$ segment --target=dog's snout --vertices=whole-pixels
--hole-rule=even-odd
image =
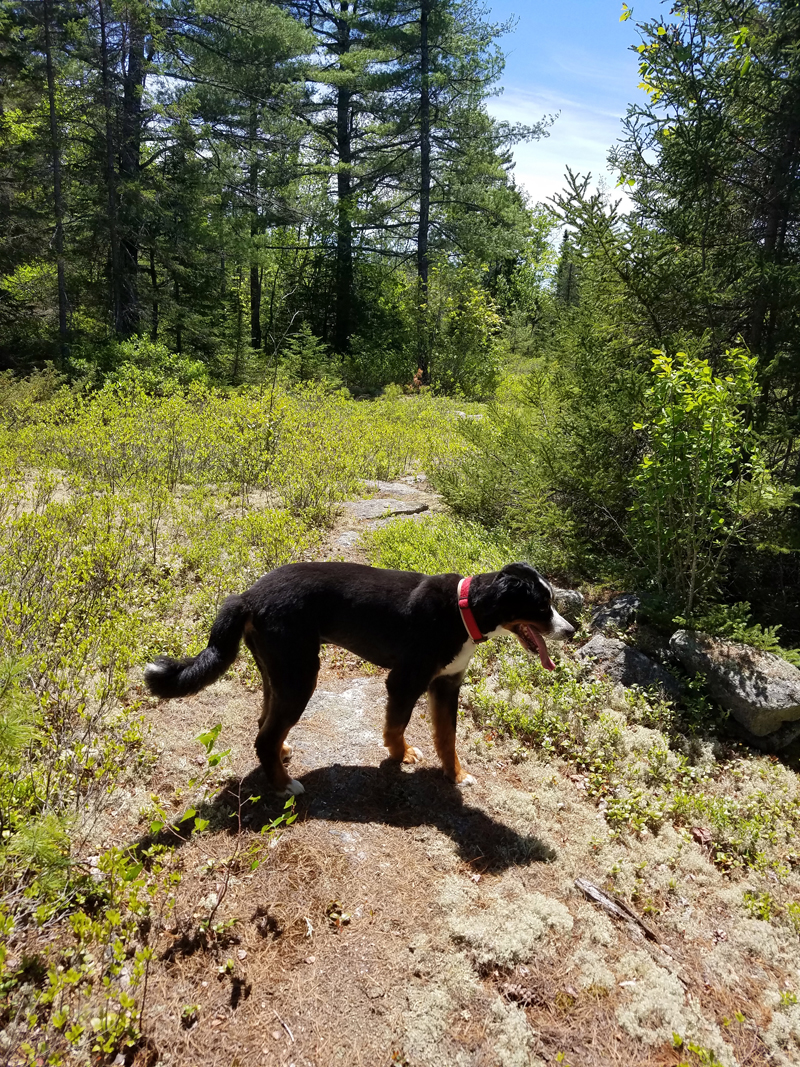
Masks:
[[[551,636],[558,640],[567,640],[575,635],[575,627],[573,626],[554,609],[552,609],[552,623]]]

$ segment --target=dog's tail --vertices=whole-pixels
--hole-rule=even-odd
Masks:
[[[198,692],[218,679],[233,663],[237,656],[244,627],[250,613],[241,596],[233,595],[226,599],[218,613],[211,630],[207,647],[199,655],[178,660],[165,656],[160,656],[146,666],[144,676],[146,684],[152,694],[165,699],[187,696]]]

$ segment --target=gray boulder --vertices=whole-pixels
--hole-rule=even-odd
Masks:
[[[597,634],[576,653],[576,660],[582,664],[588,673],[606,676],[615,682],[628,687],[637,686],[643,688],[658,686],[668,698],[677,699],[682,691],[681,685],[665,668],[636,649],[629,646],[619,639]]]
[[[617,596],[606,604],[595,609],[592,613],[590,621],[590,629],[603,631],[612,626],[622,630],[634,622],[641,603],[639,596],[634,593],[625,593]]]
[[[708,693],[755,737],[763,737],[776,731],[784,724],[800,719],[800,670],[775,654],[758,650],[747,645],[709,636],[698,631],[679,630],[670,638],[670,645],[687,672],[692,675],[703,673]]]
[[[554,587],[554,598],[557,611],[570,622],[575,624],[584,607],[584,597],[579,591],[564,589],[558,587]]]

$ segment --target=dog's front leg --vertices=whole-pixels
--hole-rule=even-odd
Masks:
[[[390,671],[386,681],[388,695],[383,740],[388,750],[390,758],[410,764],[421,761],[424,757],[420,750],[408,744],[404,735],[415,704],[425,690],[427,679],[420,680],[399,669]]]
[[[441,761],[445,776],[456,784],[465,786],[475,784],[475,778],[462,769],[455,747],[459,691],[463,677],[462,673],[455,675],[444,675],[436,677],[428,688],[428,700],[433,732],[435,749]]]

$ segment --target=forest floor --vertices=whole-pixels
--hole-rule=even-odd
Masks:
[[[230,750],[202,812],[210,826],[182,842],[173,854],[181,876],[172,909],[156,922],[143,1021],[148,1046],[135,1054],[137,1064],[389,1067],[524,1067],[529,1064],[644,1067],[722,1062],[730,1067],[794,1063],[800,1023],[791,990],[798,988],[797,945],[788,945],[772,926],[742,913],[742,892],[710,862],[700,843],[688,842],[670,828],[613,840],[583,778],[557,759],[519,757],[518,746],[487,734],[466,716],[459,724],[459,751],[478,784],[462,793],[444,779],[433,754],[422,702],[412,718],[408,737],[428,758],[414,768],[389,763],[381,741],[385,673],[336,648],[328,648],[313,700],[292,734],[291,774],[305,785],[294,824],[263,832],[282,811],[282,802],[264,796],[253,749],[260,698],[242,657],[233,673],[195,697],[147,705],[158,757],[143,776],[120,790],[96,832],[97,848],[129,844],[141,836],[151,795],[156,794],[174,818],[196,801],[197,777],[209,774],[197,734],[221,722],[220,746]],[[373,484],[373,499],[345,505],[320,557],[360,560],[359,535],[389,512],[419,515],[440,505],[422,480]],[[633,900],[643,883],[658,909],[647,921],[655,941],[638,924],[615,921],[576,888],[576,877],[606,887],[611,869],[616,892]]]

